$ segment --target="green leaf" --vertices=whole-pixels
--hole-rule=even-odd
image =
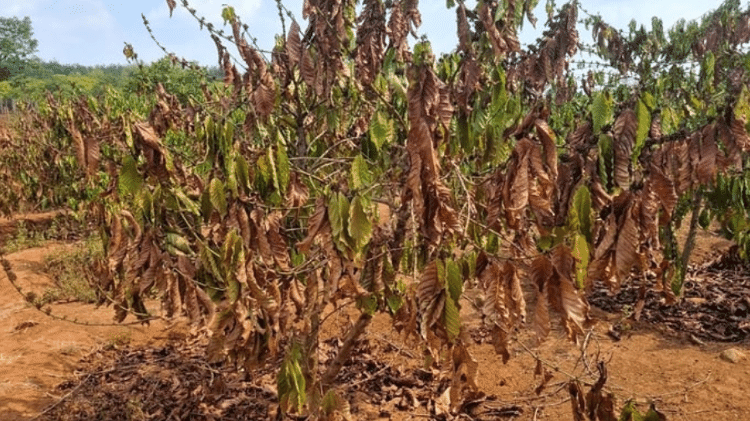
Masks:
[[[606,91],[600,91],[595,94],[592,106],[593,132],[598,134],[604,126],[612,122],[613,118],[613,102],[610,94]]]
[[[223,182],[217,178],[213,178],[210,183],[209,187],[210,201],[213,208],[215,210],[223,217],[227,211],[227,205]]]
[[[223,21],[224,19],[224,24],[234,22],[236,18],[236,16],[235,9],[231,6],[225,6],[222,10],[222,14],[221,14]]]
[[[121,168],[118,180],[118,189],[121,194],[134,194],[143,188],[144,181],[139,172],[135,161],[131,156],[127,156],[124,160]]]
[[[333,414],[339,414],[343,413],[347,411],[349,407],[347,401],[338,394],[335,389],[330,389],[323,397],[321,404],[321,409],[324,414],[329,415],[323,419],[342,419],[342,417],[337,417]]]
[[[650,406],[649,410],[645,415],[643,419],[645,420],[643,421],[665,421],[666,417],[661,413],[655,409],[653,402]]]
[[[387,297],[386,302],[392,314],[394,314],[400,309],[403,304],[403,299],[401,296],[397,295],[394,294]]]
[[[656,106],[654,97],[650,92],[646,91],[641,94],[641,98],[640,99],[648,109],[650,111],[654,110],[655,106]]]
[[[403,83],[401,79],[396,76],[392,73],[388,73],[387,77],[388,79],[389,85],[395,95],[400,99],[405,100],[407,96],[407,90]]]
[[[575,276],[576,284],[579,289],[583,289],[585,280],[587,275],[590,254],[588,242],[584,236],[580,234],[576,234],[573,239],[572,255],[576,261],[575,270]]]
[[[236,162],[234,157],[226,158],[226,186],[227,190],[232,193],[233,198],[239,197],[238,185],[238,181],[236,175]]]
[[[663,108],[661,115],[661,126],[663,135],[668,135],[673,133],[679,128],[680,120],[679,116],[673,109],[669,108]]]
[[[373,116],[370,122],[369,130],[370,140],[380,149],[383,145],[391,143],[395,135],[394,124],[392,120],[387,118],[387,116],[381,111],[377,111]]]
[[[277,144],[275,165],[277,180],[277,186],[279,194],[283,196],[285,194],[289,184],[290,176],[290,162],[287,153],[285,144],[280,135]]]
[[[193,254],[188,241],[185,237],[179,234],[175,233],[165,233],[165,240],[167,244],[177,250],[189,255]]]
[[[200,255],[201,262],[204,268],[208,270],[218,282],[220,284],[224,284],[224,275],[217,264],[214,252],[210,247],[204,244],[201,244]]]
[[[276,192],[281,192],[281,189],[279,181],[279,176],[276,161],[274,156],[273,147],[269,146],[266,151],[266,159],[269,164],[270,172],[271,177],[269,181],[272,183],[273,187]]]
[[[712,51],[707,51],[701,64],[701,83],[704,88],[707,92],[712,92],[714,83],[715,69],[716,59]]]
[[[187,211],[195,215],[200,215],[201,210],[199,204],[192,199],[187,196],[182,189],[175,189],[174,193],[176,197]]]
[[[368,244],[372,235],[372,224],[368,217],[364,207],[362,198],[360,196],[356,196],[351,202],[350,211],[350,218],[348,226],[348,232],[350,236],[355,242],[357,248],[361,250],[364,246]]]
[[[590,243],[592,240],[592,236],[593,214],[591,206],[591,197],[588,188],[583,184],[581,184],[574,194],[572,205],[571,213],[577,220],[571,222],[571,226],[577,229],[579,233],[583,235]]]
[[[328,205],[328,213],[330,224],[331,222],[332,235],[334,239],[340,241],[345,232],[346,224],[349,218],[349,203],[346,197],[341,192],[335,192],[330,197]]]
[[[240,187],[245,194],[249,191],[250,183],[249,166],[245,158],[241,155],[237,155],[235,165],[235,175],[239,189]]]
[[[302,359],[302,353],[299,345],[294,344],[282,362],[277,378],[277,388],[279,399],[280,408],[283,412],[296,411],[302,410],[306,400],[306,382],[302,372],[300,362]]]
[[[643,417],[637,409],[632,401],[628,401],[622,408],[620,416],[619,421],[643,421]]]
[[[357,307],[366,314],[373,315],[377,311],[378,307],[378,300],[376,295],[372,294],[366,296],[358,298],[358,303]]]
[[[153,214],[152,210],[153,210],[154,199],[149,189],[142,189],[139,193],[135,198],[135,202],[139,207],[141,212],[144,219],[150,220]]]
[[[262,154],[264,155],[259,156],[256,162],[256,174],[255,181],[256,187],[260,192],[263,195],[267,194],[269,188],[272,183],[273,177],[274,175],[267,154]]]
[[[372,175],[369,169],[369,165],[362,155],[357,155],[352,162],[351,171],[352,188],[356,190],[361,190],[367,187],[369,187],[372,182]]]
[[[648,135],[651,123],[651,114],[645,102],[641,99],[637,103],[636,109],[637,127],[634,148],[632,156],[634,166],[637,162],[637,161],[644,144],[645,139]]]
[[[734,108],[734,114],[735,118],[740,119],[745,119],[746,117],[750,117],[750,91],[748,91],[747,86],[743,84],[742,91],[741,91],[738,99],[736,100]]]
[[[203,191],[200,198],[201,216],[206,223],[209,219],[213,210],[213,206],[212,206],[210,197],[210,193],[208,189]]]
[[[708,209],[704,208],[701,212],[699,216],[699,223],[702,229],[708,229],[709,226],[711,221],[711,217],[709,213]]]
[[[227,233],[222,246],[223,261],[226,267],[230,268],[233,271],[236,264],[241,261],[244,261],[244,253],[242,245],[242,240],[237,233],[236,229],[232,229]]]
[[[456,121],[457,128],[456,133],[462,148],[464,152],[468,153],[472,153],[474,149],[473,138],[470,134],[469,127],[469,122],[467,116],[463,114],[461,114]]]
[[[446,281],[446,288],[451,298],[457,303],[458,303],[462,293],[463,281],[463,277],[459,266],[454,260],[450,260],[445,263]]]
[[[449,341],[453,342],[458,336],[460,332],[460,322],[459,309],[456,303],[451,296],[445,298],[444,317],[445,326]]]

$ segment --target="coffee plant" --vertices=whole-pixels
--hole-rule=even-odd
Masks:
[[[282,359],[277,384],[281,411],[324,418],[346,410],[345,400],[337,393],[336,376],[376,313],[389,314],[397,331],[422,342],[427,358],[448,365],[453,411],[479,392],[469,338],[459,316],[466,289],[479,289],[484,297],[481,310],[498,354],[507,362],[514,330],[528,322],[540,342],[549,335],[552,315],[559,318],[571,341],[580,341],[592,324],[585,292],[598,283],[615,289],[628,280],[659,292],[670,303],[678,298],[696,229],[715,219],[748,251],[747,198],[749,75],[750,12],[731,0],[696,22],[680,22],[666,33],[657,17],[649,31],[632,23],[627,31],[617,30],[573,1],[558,8],[550,1],[544,36],[523,48],[516,33],[524,20],[536,25],[533,0],[478,1],[474,7],[450,0],[446,6],[456,10],[458,46],[437,59],[428,41],[409,40],[421,22],[417,0],[305,0],[302,12],[306,30],[279,4],[284,29],[272,51],[260,51],[232,6],[223,9],[224,29],[209,23],[184,4],[216,42],[224,86],[206,85],[188,101],[157,84],[145,107],[131,109],[119,95],[59,102],[52,97],[34,117],[45,136],[42,147],[61,152],[60,161],[38,163],[27,172],[51,178],[38,164],[78,174],[90,193],[55,191],[71,200],[85,201],[85,210],[100,226],[107,258],[96,267],[100,302],[113,304],[117,319],[153,317],[144,304],[146,297],[161,297],[163,317],[187,316],[193,326],[209,330],[208,359],[251,370]],[[316,355],[325,307],[353,301],[360,312],[334,358],[321,367]],[[603,420],[616,419],[610,395],[602,394],[606,371],[585,398],[579,383],[569,383],[577,416]],[[40,200],[54,180],[20,180],[7,185],[6,200]],[[690,214],[690,233],[681,251],[673,233]],[[580,40],[579,22],[593,33],[592,45]],[[10,172],[24,165],[17,158],[3,160]],[[533,308],[527,308],[527,291],[534,291]],[[132,46],[126,47],[127,57],[138,61]]]

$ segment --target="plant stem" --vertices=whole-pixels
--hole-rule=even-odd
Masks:
[[[693,199],[691,220],[690,223],[689,230],[683,250],[681,261],[682,268],[686,270],[693,249],[695,244],[695,239],[701,208],[703,193],[702,189],[699,189],[694,195]]]
[[[698,189],[693,195],[692,212],[688,234],[678,264],[679,269],[677,274],[677,278],[672,281],[672,288],[675,295],[680,295],[686,274],[690,257],[695,244],[695,240],[701,207],[703,194],[703,189]]]
[[[360,316],[345,338],[342,346],[335,358],[330,364],[321,378],[321,383],[324,389],[328,388],[333,382],[343,366],[350,358],[354,345],[358,339],[372,320],[372,315],[365,313],[361,313]]]

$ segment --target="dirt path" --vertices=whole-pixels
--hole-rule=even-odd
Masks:
[[[26,303],[10,282],[4,271],[0,270],[0,415],[1,420],[23,420],[32,418],[47,406],[61,398],[53,388],[72,375],[77,363],[82,356],[101,348],[155,343],[166,334],[163,323],[152,322],[151,327],[133,326],[85,326],[52,319]],[[59,252],[68,246],[61,244],[52,244],[39,248],[33,248],[5,256],[17,276],[17,283],[24,289],[40,294],[55,283],[43,271],[44,256]],[[90,305],[69,303],[52,305],[52,313],[61,316],[66,316],[90,323],[112,324],[112,308],[95,309]]]

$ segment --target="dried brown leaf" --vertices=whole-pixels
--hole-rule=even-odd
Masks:
[[[615,160],[614,167],[614,179],[621,188],[627,189],[630,185],[630,166],[632,149],[635,142],[635,138],[637,129],[637,119],[635,113],[629,109],[622,112],[615,121],[613,129],[614,139]]]
[[[617,271],[616,273],[620,283],[629,276],[632,268],[638,261],[638,254],[639,238],[638,225],[630,211],[627,211],[620,226],[615,251],[615,262]]]
[[[176,0],[166,0],[168,5],[170,14],[170,19],[172,16],[174,8],[175,10],[176,4]]]
[[[666,213],[666,218],[671,218],[672,213],[679,199],[673,181],[666,176],[662,170],[652,161],[649,167],[649,176],[646,181],[648,189],[652,191],[659,198],[659,202]]]
[[[550,326],[550,319],[548,303],[549,299],[545,280],[541,291],[537,295],[532,322],[537,344],[541,344],[549,335],[551,327]]]
[[[300,28],[295,19],[293,20],[288,31],[285,49],[287,57],[289,61],[290,67],[301,65],[302,55],[302,49],[300,35]]]
[[[467,19],[465,5],[460,2],[457,8],[457,32],[459,40],[459,50],[468,53],[471,51],[471,35]]]
[[[290,268],[290,259],[288,249],[289,249],[282,228],[282,214],[278,211],[273,211],[267,218],[265,222],[266,234],[271,250],[273,258],[277,265],[284,271],[288,271]]]
[[[416,296],[423,319],[431,319],[435,317],[427,312],[439,298],[444,291],[443,285],[441,285],[438,275],[437,261],[433,260],[425,267],[420,278]],[[442,311],[441,307],[438,311]]]
[[[310,246],[321,229],[327,222],[327,210],[325,204],[325,198],[321,196],[317,198],[315,210],[313,214],[309,219],[307,224],[308,232],[307,236],[301,241],[297,243],[297,247],[302,251],[306,253],[310,252]]]
[[[700,161],[698,165],[697,172],[698,181],[702,184],[708,184],[713,181],[717,173],[717,168],[716,159],[719,152],[716,140],[716,134],[715,125],[711,124],[703,128],[702,135],[702,139],[700,151]]]
[[[484,29],[488,36],[496,58],[503,58],[510,49],[505,39],[496,25],[494,17],[494,12],[490,7],[489,3],[482,3],[479,12],[479,17],[484,27]]]
[[[87,136],[84,141],[86,154],[85,167],[86,172],[89,177],[93,176],[97,171],[99,166],[100,158],[100,147],[99,142],[97,138],[93,136]]]
[[[554,274],[548,283],[550,300],[554,300],[553,308],[560,310],[564,325],[570,340],[578,342],[578,337],[582,336],[584,328],[588,326],[590,321],[588,304],[581,292],[576,288],[572,277],[575,266],[575,261],[569,248],[562,243],[552,250],[551,261],[554,268]]]
[[[385,51],[386,33],[386,29],[385,8],[382,2],[378,0],[368,0],[364,2],[364,9],[358,19],[359,25],[357,29],[357,49],[355,63],[361,81],[365,84],[370,84],[375,78],[382,64]]]
[[[548,169],[552,182],[556,181],[558,172],[557,167],[558,158],[557,157],[556,140],[555,142],[556,136],[545,120],[537,119],[534,124],[537,132],[542,142],[546,167]]]
[[[273,112],[275,100],[275,83],[270,73],[271,72],[265,72],[262,76],[259,84],[254,92],[254,101],[255,109],[262,118],[268,118],[271,114]]]
[[[745,128],[746,124],[744,119],[736,118],[731,120],[730,130],[735,142],[742,151],[746,152],[750,151],[750,136]]]

